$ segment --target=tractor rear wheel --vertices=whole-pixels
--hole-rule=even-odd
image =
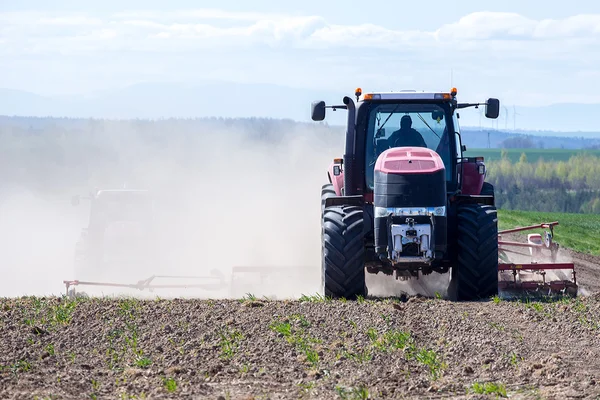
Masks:
[[[498,294],[498,236],[497,209],[493,206],[478,204],[464,204],[457,209],[458,235],[457,261],[452,272],[452,292],[457,301],[472,301],[491,297]]]
[[[362,207],[352,206],[331,206],[324,209],[322,224],[322,282],[325,296],[333,298],[344,298],[353,300],[360,296],[366,296],[367,292],[365,277],[365,271],[364,224]]]
[[[329,183],[322,186],[321,197],[321,215],[323,214],[325,207],[325,202],[327,198],[334,197],[336,196],[336,193],[334,189],[333,184]]]

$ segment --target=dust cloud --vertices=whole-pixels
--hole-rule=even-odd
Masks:
[[[81,134],[82,139],[55,140],[45,152],[63,151],[63,161],[76,158],[94,160],[87,164],[47,173],[52,168],[32,156],[19,158],[19,170],[30,171],[30,181],[17,185],[0,184],[0,296],[57,295],[65,293],[64,280],[74,280],[130,284],[158,275],[151,284],[163,285],[211,284],[212,288],[158,289],[152,292],[106,286],[79,286],[75,289],[91,295],[132,295],[142,297],[240,297],[250,293],[256,296],[287,298],[321,292],[320,219],[320,188],[326,181],[326,170],[331,160],[343,152],[343,128],[336,131],[300,124],[281,125],[286,132],[277,132],[277,124],[269,128],[278,140],[258,139],[242,128],[227,128],[227,123],[215,124],[215,129],[204,129],[194,135],[177,135],[177,122],[160,125],[169,128],[156,134],[156,129],[148,131],[133,122],[114,125],[100,121]],[[137,258],[123,262],[116,261],[100,268],[88,265],[76,266],[74,259],[76,244],[90,217],[90,200],[83,198],[78,206],[71,205],[72,195],[86,195],[96,189],[118,189],[125,186],[130,189],[148,190],[154,203],[153,212],[147,216],[152,222],[152,236],[138,242],[128,236],[140,226],[111,226],[111,239],[105,242],[109,253],[138,248]],[[446,296],[450,274],[434,273],[416,280],[398,281],[392,276],[366,274],[369,293],[378,296],[395,296],[403,293]],[[232,271],[238,267],[268,267],[263,276],[257,272]],[[89,141],[79,152],[66,148],[78,140]],[[53,190],[36,191],[40,182]],[[561,252],[561,261],[570,262],[565,257]]]
[[[14,190],[3,194],[0,203],[0,273],[2,277],[0,281],[0,296],[7,297],[30,295],[59,294],[61,290],[60,282],[71,274],[73,247],[79,232],[79,221],[67,203],[49,199],[40,199],[27,190]]]
[[[447,298],[449,294],[448,291],[450,283],[451,272],[443,273],[434,272],[424,276],[420,272],[418,278],[414,277],[404,280],[396,279],[394,275],[374,274],[367,274],[366,280],[370,295],[386,297],[393,297],[402,295],[411,296],[420,295],[428,297],[438,297]]]
[[[152,145],[138,132],[119,131],[120,139],[113,144],[119,162],[113,165],[108,161],[93,168],[87,185],[78,185],[50,196],[39,196],[33,190],[4,188],[0,195],[0,256],[2,279],[0,286],[0,296],[43,295],[58,295],[65,292],[63,281],[75,279],[119,283],[133,283],[154,275],[183,276],[188,278],[155,278],[154,284],[223,283],[217,290],[193,289],[160,289],[151,293],[125,288],[78,286],[76,290],[91,295],[131,295],[143,297],[231,297],[232,268],[238,266],[275,267],[263,283],[257,273],[235,275],[237,297],[250,293],[259,296],[293,297],[320,292],[320,188],[326,181],[326,170],[331,159],[343,151],[343,130],[334,139],[322,137],[309,126],[300,125],[292,132],[282,132],[282,140],[276,142],[253,140],[242,132],[202,132],[189,143],[180,137],[171,139],[166,131],[161,146]],[[149,190],[154,202],[152,242],[143,242],[141,260],[101,267],[76,270],[74,260],[75,244],[89,221],[90,201],[83,198],[77,207],[70,204],[73,194],[85,195],[93,189],[119,189],[123,183],[130,189]],[[116,232],[111,247],[130,247],[136,245]],[[221,279],[194,279],[215,276]]]

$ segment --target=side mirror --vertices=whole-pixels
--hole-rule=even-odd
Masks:
[[[444,117],[444,113],[443,112],[438,110],[434,110],[433,112],[432,110],[432,119],[437,121],[438,120],[442,121]]]
[[[312,103],[311,108],[311,117],[313,121],[321,121],[325,119],[325,102],[323,101],[317,101]]]
[[[78,195],[76,195],[71,198],[71,205],[74,206],[78,206],[80,203],[80,196]]]
[[[498,118],[499,114],[500,105],[499,104],[499,100],[494,98],[489,98],[487,101],[485,110],[485,114],[486,118],[494,119]]]

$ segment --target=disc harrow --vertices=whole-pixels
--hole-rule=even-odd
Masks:
[[[574,263],[570,262],[558,262],[559,244],[554,241],[554,227],[560,223],[553,222],[514,228],[500,231],[498,236],[499,252],[499,289],[506,291],[532,291],[550,294],[556,293],[577,296],[578,288]],[[527,242],[503,240],[503,235],[528,231],[537,229],[546,229],[543,234],[537,233],[527,234]]]

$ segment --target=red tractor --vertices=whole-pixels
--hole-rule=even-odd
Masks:
[[[346,96],[341,105],[326,105],[324,101],[312,102],[311,112],[313,121],[324,121],[326,108],[348,110],[344,157],[335,159],[328,169],[328,183],[322,187],[322,279],[324,294],[330,297],[351,299],[367,295],[366,273],[393,275],[397,278],[406,279],[434,273],[450,273],[449,296],[457,300],[472,300],[490,297],[498,293],[498,228],[493,186],[485,181],[486,169],[482,158],[463,157],[465,147],[461,142],[458,109],[485,105],[485,117],[495,119],[499,114],[499,99],[490,98],[484,103],[458,103],[454,87],[450,92],[421,92],[413,91],[362,93],[361,88],[355,91],[356,100]]]

